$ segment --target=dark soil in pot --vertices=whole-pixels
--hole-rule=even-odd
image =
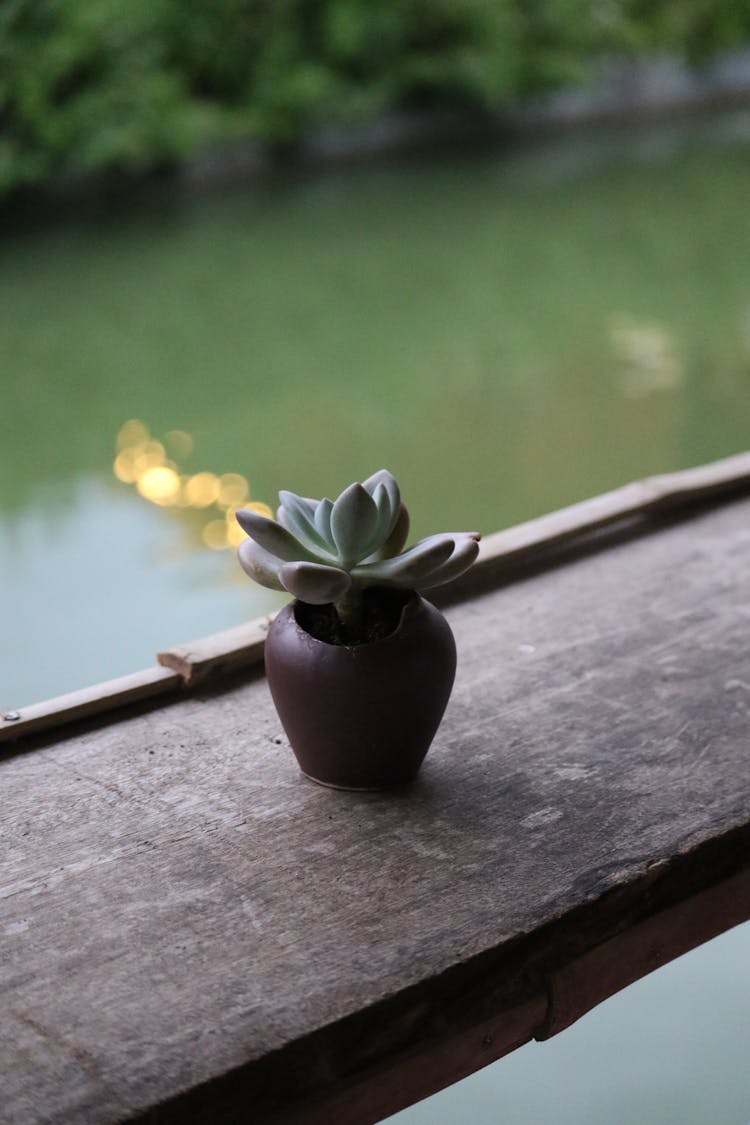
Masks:
[[[284,608],[271,625],[266,644],[266,669],[273,700],[302,771],[311,779],[330,786],[352,789],[380,789],[402,784],[415,777],[440,723],[452,689],[456,663],[455,641],[447,621],[435,607],[414,593],[374,590],[366,592],[366,635],[375,638],[358,644],[335,643],[337,632],[333,608],[294,603]]]

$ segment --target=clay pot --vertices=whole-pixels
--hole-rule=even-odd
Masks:
[[[273,700],[302,772],[314,781],[336,788],[366,790],[387,788],[407,782],[416,775],[440,723],[452,689],[456,664],[455,642],[447,621],[433,605],[413,593],[402,607],[396,629],[379,641],[351,646],[333,644],[317,639],[299,625],[296,602],[286,606],[276,617],[268,632],[265,654],[267,676]]]

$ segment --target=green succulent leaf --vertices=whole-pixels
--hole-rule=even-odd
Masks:
[[[457,533],[455,549],[448,560],[430,574],[425,582],[421,584],[421,588],[429,589],[453,580],[469,569],[476,559],[479,551],[479,533]]]
[[[302,545],[292,533],[275,521],[248,509],[239,509],[236,513],[236,519],[244,531],[257,543],[272,555],[283,561],[291,561],[303,559],[314,561],[315,555]]]
[[[240,563],[248,574],[263,586],[285,590],[303,601],[315,604],[334,602],[341,621],[351,629],[361,606],[361,589],[370,586],[428,589],[456,578],[470,566],[478,555],[480,534],[471,531],[432,535],[404,552],[403,548],[409,532],[409,512],[401,500],[397,482],[387,470],[380,470],[363,482],[350,485],[333,503],[328,497],[319,501],[281,490],[276,521],[245,508],[236,512],[239,524],[251,538],[239,548]]]
[[[361,483],[354,483],[342,492],[335,502],[331,512],[331,532],[342,564],[351,565],[365,556],[378,527],[378,511],[371,495]]]
[[[453,538],[447,536],[437,535],[425,540],[398,556],[356,567],[351,574],[362,584],[373,585],[391,585],[403,587],[417,585],[450,557],[454,548]]]
[[[373,491],[367,490],[372,497],[374,503],[378,514],[378,523],[382,527],[389,523],[392,515],[391,511],[390,502],[387,491],[382,482],[377,484]]]
[[[280,578],[284,588],[299,600],[314,604],[324,604],[341,599],[351,586],[351,579],[348,573],[338,568],[315,563],[301,562],[287,562],[280,569]]]
[[[327,555],[331,554],[330,546],[317,529],[315,525],[315,515],[318,505],[317,501],[300,497],[293,493],[283,490],[278,493],[281,504],[278,510],[277,515],[278,522],[289,531],[305,546],[317,555],[320,551]]]
[[[374,473],[363,482],[363,487],[372,494],[379,484],[383,484],[388,492],[392,509],[397,508],[400,501],[400,492],[398,484],[394,476],[387,469],[380,469]]]
[[[246,539],[240,545],[238,551],[239,561],[246,574],[260,585],[271,589],[280,590],[285,589],[279,577],[280,564],[279,560],[261,547],[251,539]]]
[[[410,516],[407,507],[401,501],[398,513],[391,532],[385,545],[385,553],[386,557],[391,557],[396,555],[403,550],[409,533],[410,525]]]
[[[393,520],[390,510],[390,502],[385,489],[380,483],[376,488],[372,498],[376,511],[376,518],[372,533],[368,541],[360,543],[355,562],[365,560],[379,551],[389,535]]]
[[[386,541],[391,532],[398,514],[392,510],[391,499],[385,484],[381,482],[376,487],[372,495],[378,514],[378,533],[372,544],[373,549],[379,546]]]
[[[397,555],[403,548],[408,536],[410,524],[409,512],[402,501],[393,527],[388,536],[382,544],[378,546],[374,553],[365,560],[366,563],[387,559]]]
[[[319,503],[315,513],[314,520],[316,529],[328,545],[330,550],[335,552],[336,548],[331,531],[331,515],[333,507],[332,501],[327,498],[323,498]]]
[[[363,486],[373,497],[379,510],[387,510],[389,518],[389,525],[385,536],[389,535],[398,515],[401,503],[399,486],[392,474],[385,469],[381,469],[363,482]]]

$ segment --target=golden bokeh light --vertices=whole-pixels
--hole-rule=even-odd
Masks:
[[[258,514],[270,519],[274,519],[274,514],[272,508],[266,503],[258,501],[252,501],[242,506]]]
[[[117,449],[120,450],[124,449],[147,442],[150,437],[150,432],[147,426],[139,419],[130,419],[123,424],[118,433],[116,441]]]
[[[228,546],[236,548],[247,538],[246,533],[234,519],[230,524],[227,520],[226,529],[226,540]]]
[[[131,450],[127,449],[119,453],[115,459],[113,466],[113,471],[116,477],[124,483],[134,483],[137,479],[137,474],[135,470],[134,458]]]
[[[204,471],[191,476],[185,484],[184,493],[186,501],[189,505],[198,508],[209,507],[218,500],[220,488],[219,478],[216,474]]]
[[[210,521],[202,527],[201,537],[205,545],[214,550],[222,550],[229,546],[226,521],[216,519]]]
[[[149,468],[164,464],[166,460],[166,451],[164,445],[160,442],[154,440],[150,440],[133,448],[136,466],[139,471],[144,471]]]
[[[175,506],[182,508],[187,508],[191,506],[187,498],[186,493],[187,484],[190,479],[190,475],[180,474],[180,491],[175,501]]]
[[[219,479],[218,501],[222,506],[231,507],[241,506],[249,495],[249,485],[245,477],[236,473],[225,473]]]
[[[118,479],[125,483],[136,483],[142,475],[150,469],[167,464],[165,447],[160,442],[151,440],[122,448],[115,458],[113,466],[113,472]]]
[[[138,478],[136,486],[140,494],[149,500],[161,506],[168,506],[174,504],[180,493],[180,476],[173,468],[161,465],[147,468]]]
[[[194,445],[192,436],[188,433],[181,430],[175,429],[167,432],[164,439],[167,447],[172,455],[179,460],[190,456],[193,451]]]
[[[235,509],[244,506],[268,518],[273,518],[273,511],[267,504],[250,499],[250,486],[246,477],[238,473],[217,474],[209,471],[202,471],[191,475],[181,472],[178,461],[193,452],[193,440],[190,434],[181,430],[168,430],[163,443],[153,438],[148,427],[138,419],[130,419],[118,430],[113,471],[116,478],[124,484],[134,485],[141,496],[158,506],[200,510],[189,517],[193,525],[202,520],[203,524],[195,529],[204,544],[212,550],[237,548],[247,536],[235,520]],[[176,460],[168,459],[169,452]]]

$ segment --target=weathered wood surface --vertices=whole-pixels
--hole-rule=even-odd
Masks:
[[[625,523],[631,531],[667,517],[686,516],[698,505],[750,490],[750,451],[703,466],[647,478],[483,538],[479,559],[471,571],[431,595],[440,606],[463,599],[475,592],[518,576],[526,568],[540,564],[549,565],[590,549],[593,536],[600,535]],[[14,711],[0,713],[0,742],[14,742],[44,730],[59,728],[64,723],[103,714],[127,704],[176,693],[182,686],[193,687],[215,681],[261,662],[270,617],[263,617],[157,654],[161,668],[152,668]]]
[[[485,537],[480,544],[480,555],[471,570],[449,584],[429,594],[440,605],[461,600],[477,590],[497,585],[505,578],[517,576],[520,570],[543,563],[550,565],[560,558],[562,552],[585,552],[591,545],[592,536],[629,521],[629,528],[646,526],[655,519],[684,515],[697,506],[735,493],[750,491],[750,452],[744,452],[709,464],[635,481],[615,490],[589,499]],[[159,653],[158,658],[162,665],[180,673],[188,686],[261,660],[270,618],[265,618]]]
[[[354,795],[317,788],[298,775],[260,673],[221,692],[190,695],[97,729],[75,730],[0,763],[2,791],[0,1121],[104,1124],[134,1117],[156,1122],[285,1122],[365,1125],[498,1057],[533,1036],[544,1038],[647,970],[750,914],[750,502],[742,499],[456,605],[448,612],[459,648],[459,674],[447,716],[417,783],[397,795]]]

